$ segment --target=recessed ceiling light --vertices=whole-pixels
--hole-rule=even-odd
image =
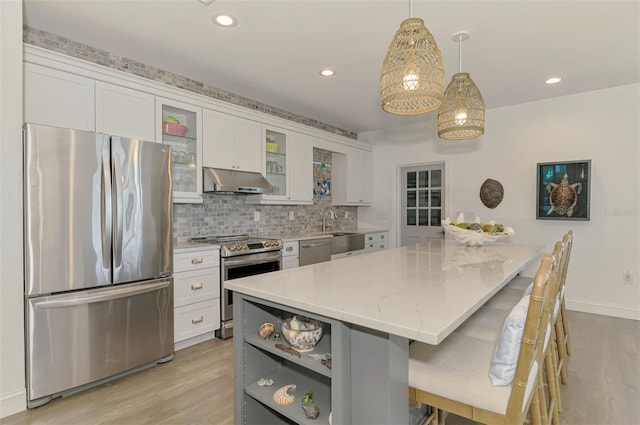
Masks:
[[[320,75],[324,77],[332,77],[335,75],[335,71],[327,68],[328,69],[323,69],[320,71]]]
[[[557,77],[553,77],[548,79],[544,82],[547,84],[555,84],[560,82],[561,80],[561,78]]]
[[[217,24],[224,27],[231,27],[236,25],[237,23],[237,19],[232,16],[226,13],[219,13],[214,15],[213,14],[212,20]]]

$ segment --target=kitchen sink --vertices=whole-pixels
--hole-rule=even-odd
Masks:
[[[335,236],[340,236],[353,235],[357,235],[360,233],[354,232],[337,231],[335,232],[327,232],[324,234]]]
[[[335,232],[327,232],[328,235],[332,235],[331,241],[332,243],[332,255],[357,250],[364,249],[364,233],[351,232],[337,231]]]

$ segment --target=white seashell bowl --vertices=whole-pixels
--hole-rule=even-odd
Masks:
[[[505,228],[505,232],[499,233],[489,233],[481,231],[470,230],[457,227],[458,226],[447,224],[449,225],[443,224],[442,226],[446,233],[450,234],[458,241],[468,246],[480,246],[487,242],[493,242],[510,236],[514,234],[513,230],[510,228]]]
[[[305,352],[312,351],[323,335],[323,331],[321,323],[312,319],[305,318],[304,320],[308,326],[309,329],[300,329],[298,330],[292,329],[290,324],[292,319],[286,319],[282,324],[281,328],[284,339],[298,352]]]

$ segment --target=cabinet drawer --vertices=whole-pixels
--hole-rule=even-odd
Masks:
[[[283,270],[299,267],[299,260],[297,256],[291,256],[287,257],[283,257]]]
[[[387,232],[378,232],[376,233],[370,233],[365,235],[365,243],[367,244],[385,241],[388,239]]]
[[[175,308],[174,313],[174,342],[177,342],[210,332],[212,332],[220,328],[220,298],[210,300],[181,307]]]
[[[365,250],[368,252],[383,250],[387,248],[387,243],[385,242],[381,242],[377,243],[367,243]]]
[[[206,269],[176,273],[174,276],[174,306],[178,307],[220,297],[220,268],[216,267]]]
[[[219,259],[219,250],[203,250],[201,251],[196,251],[181,253],[174,253],[174,273],[189,271],[213,267],[219,267],[220,264]]]
[[[286,242],[283,244],[283,248],[282,253],[283,257],[294,256],[298,256],[299,254],[299,242],[297,241],[293,241],[291,242]]]

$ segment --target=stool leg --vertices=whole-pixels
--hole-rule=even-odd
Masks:
[[[563,298],[561,305],[561,315],[563,327],[565,341],[565,349],[568,355],[571,355],[571,346],[569,334],[568,321],[565,303]]]
[[[559,316],[557,321],[556,319],[555,325],[556,343],[558,355],[558,368],[560,373],[561,379],[562,384],[566,385],[568,381],[567,376],[567,357],[566,347],[564,341],[564,333],[562,323]]]

